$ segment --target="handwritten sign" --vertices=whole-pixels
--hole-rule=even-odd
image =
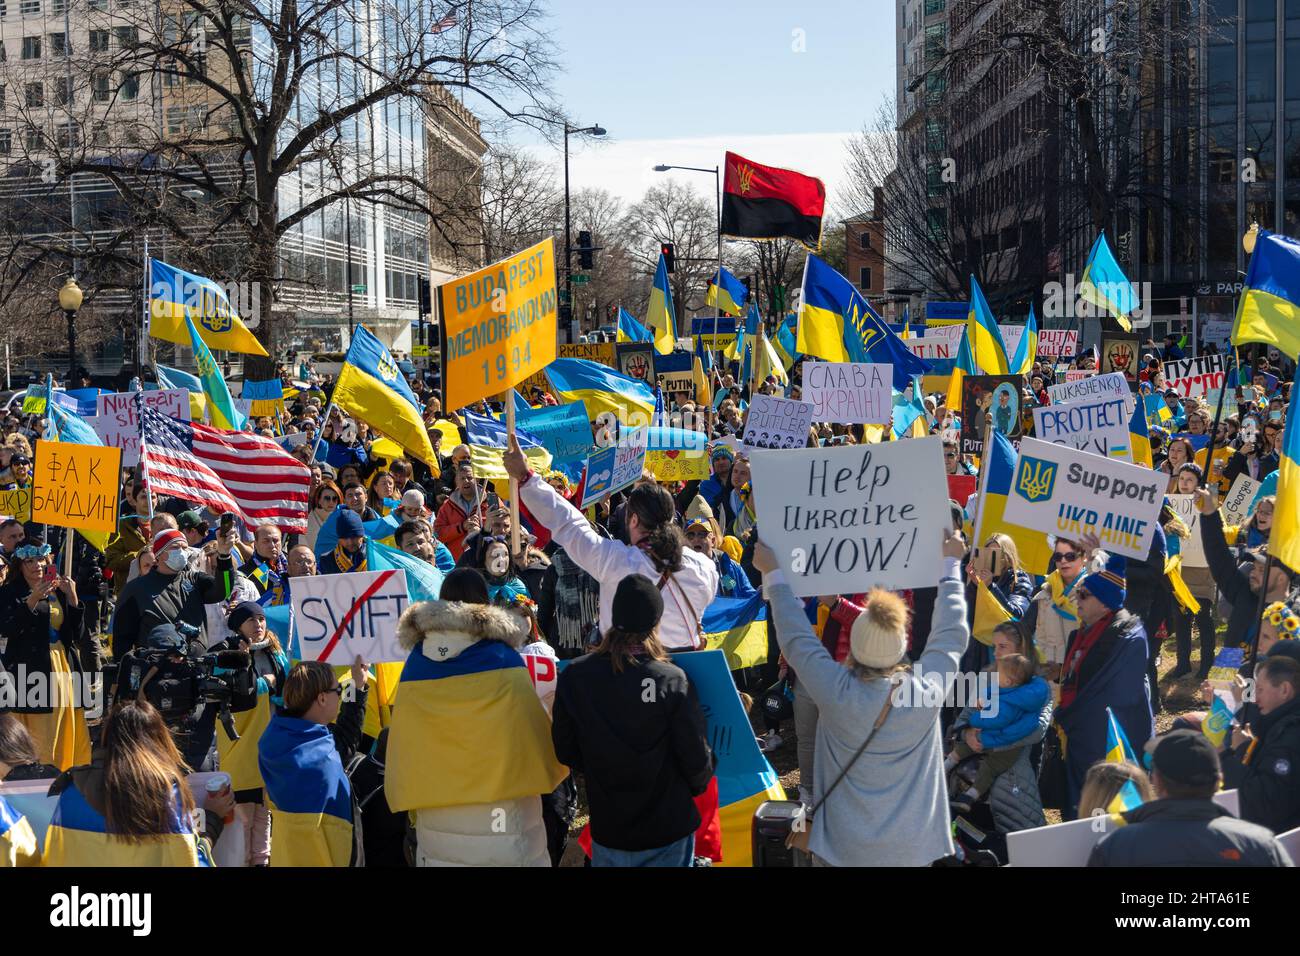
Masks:
[[[455,409],[498,394],[526,381],[556,358],[557,306],[554,240],[549,238],[515,255],[438,287],[443,333],[442,360],[445,408]]]
[[[139,462],[139,425],[135,409],[136,392],[102,393],[97,396],[96,415],[92,423],[95,433],[106,446],[116,447],[122,449],[122,465],[129,468]],[[144,405],[172,418],[183,421],[191,421],[190,393],[184,389],[161,389],[140,392]]]
[[[405,573],[398,569],[295,577],[291,591],[293,613],[302,660],[317,660],[336,665],[350,665],[359,654],[369,663],[405,661],[409,652],[402,649],[396,635],[396,625],[409,600]]]
[[[1098,372],[1094,369],[1066,369],[1063,374],[1065,383],[1077,382],[1095,376]],[[1062,373],[1058,368],[1058,374]]]
[[[822,447],[778,451],[758,450],[751,453],[755,504],[762,538],[773,549],[796,596],[862,592],[873,585],[896,589],[934,585],[944,531],[950,522],[941,440],[936,437],[855,447]]]
[[[1033,408],[1035,437],[1107,457],[1129,459],[1131,452],[1128,425],[1130,417],[1125,398],[1116,396],[1092,401],[1083,401]]]
[[[1038,332],[1038,355],[1042,358],[1054,358],[1062,356],[1072,356],[1077,354],[1079,330],[1043,329]]]
[[[31,520],[32,491],[30,487],[0,492],[0,515],[16,519],[21,522],[25,523]]]
[[[985,429],[998,431],[1010,439],[1017,439],[1022,433],[1022,377],[1018,375],[991,375],[987,376],[967,376],[962,379],[962,405],[961,454],[982,455]]]
[[[748,448],[798,448],[806,445],[815,409],[812,403],[759,394],[754,396],[748,409],[743,440]]]
[[[619,373],[648,385],[653,389],[655,382],[655,351],[653,343],[649,342],[616,343],[617,369]]]
[[[707,479],[710,472],[710,463],[702,448],[698,450],[673,449],[648,451],[645,460],[645,468],[653,472],[658,481],[686,481]]]
[[[694,354],[683,351],[675,351],[666,355],[657,355],[654,360],[654,368],[657,382],[664,392],[665,397],[681,392],[694,396],[695,384],[693,369]]]
[[[580,400],[563,405],[549,406],[518,412],[516,416],[517,428],[536,437],[558,462],[576,461],[584,458],[593,444],[591,428],[584,401]]]
[[[1176,389],[1182,398],[1207,396],[1210,392],[1223,388],[1226,378],[1223,356],[1215,354],[1189,359],[1175,359],[1163,363],[1164,375],[1167,387]]]
[[[1107,396],[1125,396],[1132,395],[1124,376],[1118,372],[1101,375],[1089,373],[1085,377],[1048,387],[1047,391],[1052,403],[1062,403],[1095,399]]]
[[[1164,474],[1136,465],[1036,439],[1023,438],[1003,518],[1006,522],[1076,540],[1087,534],[1097,534],[1104,550],[1143,560],[1148,555],[1168,479]]]
[[[1261,483],[1245,474],[1239,474],[1222,502],[1225,524],[1232,525],[1241,525],[1248,519],[1253,502]]]
[[[634,483],[641,475],[645,467],[649,433],[648,426],[623,432],[619,444],[601,450],[587,458],[586,470],[587,476],[581,505],[584,509],[604,498]]]
[[[817,361],[804,363],[802,399],[814,405],[814,421],[838,423],[889,424],[892,419],[892,365],[880,363],[842,363]]]
[[[113,447],[42,441],[37,441],[33,477],[31,521],[86,531],[113,532],[117,527],[118,494],[121,475],[121,450]]]
[[[1190,531],[1189,537],[1179,539],[1179,547],[1183,565],[1187,568],[1208,568],[1208,563],[1202,542],[1201,531],[1199,525],[1201,515],[1194,502],[1194,496],[1189,494],[1172,494],[1165,497],[1172,509],[1187,526]]]

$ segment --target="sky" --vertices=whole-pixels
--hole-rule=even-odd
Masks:
[[[570,145],[571,188],[602,187],[629,203],[638,200],[648,187],[675,175],[708,195],[716,188],[710,175],[682,172],[654,173],[654,164],[715,167],[729,148],[763,164],[791,167],[824,179],[833,202],[844,161],[844,140],[871,120],[894,86],[894,5],[892,0],[806,0],[801,4],[771,0],[658,0],[654,2],[550,0],[550,25],[562,70],[556,79],[556,93],[575,124],[605,126],[608,136]],[[561,151],[536,139],[520,137],[519,144],[553,161],[562,176]]]

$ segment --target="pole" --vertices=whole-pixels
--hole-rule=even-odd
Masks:
[[[149,293],[152,285],[151,264],[147,227],[143,242],[142,297],[142,331],[136,352],[135,375],[138,379],[142,375],[150,327],[150,316],[151,306]]]
[[[509,479],[508,491],[510,500],[509,504],[511,519],[511,540],[510,547],[512,559],[519,554],[521,543],[521,535],[519,505],[519,490],[517,481],[512,475]],[[515,406],[513,388],[503,393],[502,399],[505,407],[507,431],[509,435],[516,435]]]
[[[716,165],[714,169],[715,179],[715,198],[718,230],[717,239],[717,280],[718,297],[720,301],[722,274],[722,245],[721,200],[721,179],[719,169]],[[718,348],[718,308],[715,303],[715,310],[712,348],[720,362],[723,353]]]
[[[345,194],[345,242],[347,262],[346,267],[347,301],[349,329],[349,346],[355,329],[353,288],[351,228],[350,203],[350,197]]]
[[[74,371],[76,367],[75,356],[75,310],[66,310],[65,314],[67,322],[67,332],[69,359],[67,387],[71,388],[73,381]]]
[[[564,301],[567,308],[569,321],[573,321],[573,308],[571,288],[571,219],[570,196],[569,151],[569,140],[570,128],[565,121],[564,128],[564,192],[565,214],[565,296]]]
[[[323,437],[323,430],[325,425],[329,423],[332,412],[335,408],[335,404],[332,400],[328,405],[323,416],[323,420],[318,428],[312,451],[311,461],[315,461],[317,452]]]

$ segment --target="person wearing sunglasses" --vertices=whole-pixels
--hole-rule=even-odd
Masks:
[[[1053,544],[1052,569],[1042,585],[1034,595],[1022,623],[1042,653],[1045,664],[1045,677],[1050,681],[1058,681],[1069,634],[1078,627],[1079,619],[1073,589],[1093,559],[1093,546],[1100,544],[1095,538],[1077,542],[1058,537]],[[1103,552],[1098,554],[1098,564],[1104,564],[1106,556]]]
[[[950,475],[971,475],[973,471],[960,454],[958,446],[955,442],[944,442],[944,457],[946,473]]]
[[[318,535],[323,524],[342,502],[343,496],[339,487],[332,479],[322,479],[310,498],[307,532],[302,542],[314,552]]]

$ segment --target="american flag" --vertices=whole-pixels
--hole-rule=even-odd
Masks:
[[[443,18],[431,25],[429,33],[433,34],[438,34],[457,25],[457,14],[454,10]]]
[[[311,473],[309,468],[285,452],[274,440],[249,433],[224,431],[200,424],[176,420],[148,407],[137,407],[141,431],[141,461],[146,483],[156,495],[174,496],[222,512],[234,512],[249,526],[273,524],[287,533],[307,533],[308,495]]]

